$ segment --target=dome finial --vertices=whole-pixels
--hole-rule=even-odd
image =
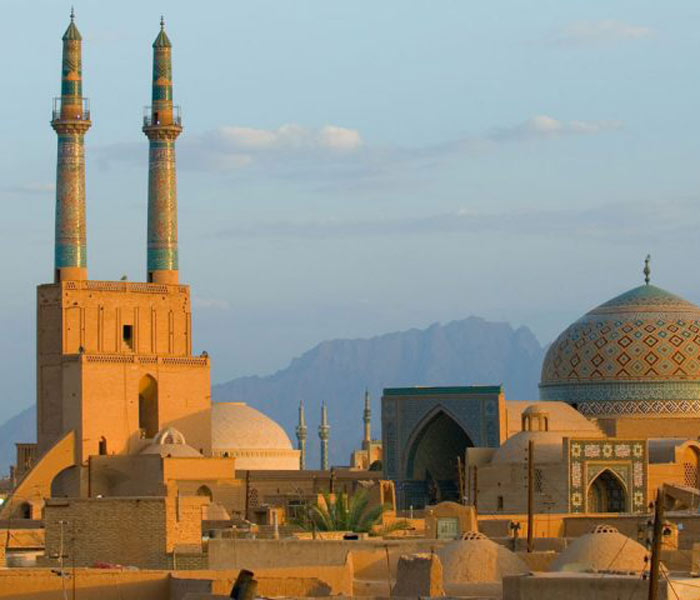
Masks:
[[[164,31],[164,17],[165,16],[161,15],[160,20],[160,25],[161,31]]]
[[[649,286],[650,280],[650,263],[651,257],[649,253],[646,257],[644,262],[645,264],[643,271],[643,272],[645,276],[645,284]]]
[[[75,7],[71,6],[70,17],[71,23],[73,23],[75,18],[75,13],[74,8]]]

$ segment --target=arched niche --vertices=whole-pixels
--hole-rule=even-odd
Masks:
[[[139,427],[142,431],[145,438],[151,438],[155,437],[159,429],[158,406],[158,385],[156,380],[150,375],[144,375],[139,382]]]
[[[700,489],[699,470],[699,456],[697,447],[688,445],[683,451],[681,458],[681,462],[683,466],[683,484],[688,487]]]
[[[204,485],[202,485],[197,489],[196,494],[197,496],[208,497],[210,501],[213,499],[213,494],[211,490],[208,486]]]
[[[73,465],[62,470],[53,477],[50,488],[52,498],[75,496],[79,495],[79,470],[77,466]]]

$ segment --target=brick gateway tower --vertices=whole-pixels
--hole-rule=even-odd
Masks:
[[[209,456],[211,452],[210,401],[210,368],[208,356],[192,356],[191,304],[189,286],[178,284],[175,140],[182,130],[179,110],[172,102],[171,45],[162,22],[154,47],[152,104],[144,118],[143,130],[149,139],[147,282],[90,281],[87,274],[85,211],[85,167],[83,138],[91,124],[87,99],[82,96],[81,37],[71,13],[71,22],[63,38],[62,97],[55,99],[52,124],[58,136],[54,283],[37,286],[37,446],[20,444],[27,469],[18,464],[22,478],[15,492],[18,502],[51,495],[52,486],[71,496],[87,496],[86,464],[92,454],[136,454],[164,427],[173,426],[183,433],[189,444]],[[11,501],[1,512],[7,514],[15,503]]]

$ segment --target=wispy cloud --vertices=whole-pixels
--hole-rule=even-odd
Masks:
[[[320,239],[335,239],[339,237],[369,237],[373,236],[483,233],[505,235],[516,237],[542,236],[585,237],[605,242],[624,243],[673,239],[686,234],[690,235],[700,227],[700,217],[692,209],[697,203],[697,199],[661,203],[633,204],[624,203],[601,205],[584,209],[531,209],[493,212],[464,208],[453,212],[414,217],[361,220],[330,219],[309,221],[285,221],[243,224],[219,230],[215,235],[220,238],[254,238],[258,237]]]
[[[578,120],[562,121],[546,115],[540,115],[531,118],[517,125],[510,127],[495,129],[489,134],[488,138],[493,141],[513,141],[533,139],[554,138],[569,135],[590,135],[623,128],[622,121],[584,121]]]
[[[616,20],[607,19],[594,21],[579,21],[571,23],[556,32],[550,41],[559,44],[595,44],[644,39],[654,35],[654,31],[650,27],[632,24]]]
[[[27,182],[16,185],[5,187],[4,190],[8,192],[19,194],[27,194],[31,195],[38,194],[51,194],[55,192],[55,183],[35,182]]]
[[[193,296],[192,299],[193,306],[197,308],[209,309],[224,310],[228,310],[230,306],[229,302],[225,300],[217,298],[209,298],[198,296]]]
[[[226,125],[184,138],[178,148],[180,168],[239,176],[271,178],[304,182],[325,190],[328,186],[341,185],[355,189],[380,186],[388,180],[418,169],[424,171],[444,162],[465,156],[493,151],[500,145],[527,141],[552,140],[566,136],[593,135],[619,129],[624,125],[618,121],[560,120],[548,115],[537,115],[510,126],[500,127],[478,134],[463,136],[432,145],[411,147],[368,145],[359,130],[331,124],[314,130],[297,124],[286,124],[272,130],[236,125]],[[146,159],[145,148],[134,144],[118,144],[94,149],[98,164],[108,168],[114,161],[143,165]]]

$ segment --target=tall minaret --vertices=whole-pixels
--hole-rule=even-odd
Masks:
[[[296,428],[296,435],[298,443],[298,448],[300,452],[300,469],[304,470],[306,466],[306,461],[305,448],[307,433],[307,427],[305,421],[304,407],[303,400],[301,400],[299,406],[298,424]]]
[[[370,396],[368,391],[366,388],[364,399],[363,424],[364,424],[364,435],[363,444],[364,450],[368,448],[371,441],[371,409]]]
[[[63,37],[61,96],[55,99],[51,124],[58,136],[56,190],[54,282],[87,279],[87,253],[85,203],[85,169],[84,136],[91,125],[88,99],[82,96],[82,82],[81,35],[74,22],[75,15],[71,8],[70,23]]]
[[[173,106],[171,53],[172,47],[164,28],[164,21],[161,16],[160,31],[154,42],[152,94],[152,103],[144,117],[143,131],[149,140],[148,228],[147,235],[147,263],[148,281],[156,283],[176,284],[178,279],[177,214],[175,148],[175,141],[182,130],[179,107]]]
[[[321,470],[329,470],[328,442],[329,440],[330,427],[328,423],[327,412],[327,407],[325,402],[323,400],[321,414],[321,423],[318,429],[318,432],[320,440],[320,466]]]

